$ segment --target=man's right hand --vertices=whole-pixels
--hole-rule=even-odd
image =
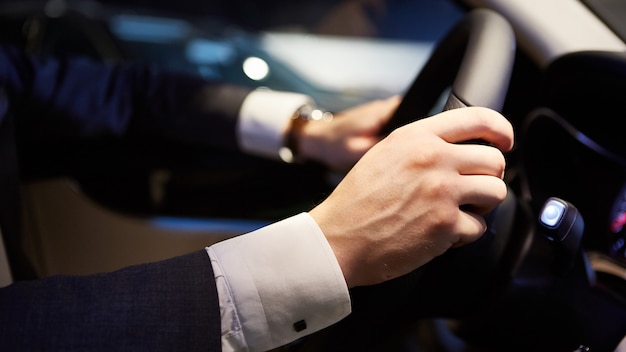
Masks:
[[[397,129],[366,153],[326,200],[310,211],[327,238],[337,258],[349,287],[375,284],[407,274],[453,247],[460,246],[480,238],[487,228],[483,216],[506,198],[507,189],[503,179],[506,161],[503,153],[510,151],[514,144],[513,127],[499,112],[485,108],[471,107],[447,111],[415,122]],[[480,139],[492,145],[466,144],[461,142]]]

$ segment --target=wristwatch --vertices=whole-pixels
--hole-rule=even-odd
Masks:
[[[305,160],[299,154],[298,138],[304,125],[310,121],[324,121],[329,122],[333,120],[334,116],[331,112],[321,110],[311,105],[303,105],[292,116],[290,125],[286,134],[284,144],[279,151],[280,158],[285,162],[289,163],[304,162]]]

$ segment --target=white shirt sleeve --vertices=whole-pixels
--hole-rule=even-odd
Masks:
[[[222,351],[267,351],[281,346],[338,322],[350,313],[351,305],[348,288],[336,258],[322,231],[308,213],[302,213],[247,234],[223,241],[207,248],[215,273],[222,316]]]
[[[284,143],[284,135],[289,125],[290,119],[298,109],[304,105],[313,105],[313,101],[309,96],[297,93],[276,91],[265,89],[258,89],[251,92],[245,99],[240,109],[237,129],[238,143],[241,149],[246,152],[275,159],[279,159],[279,152]]]

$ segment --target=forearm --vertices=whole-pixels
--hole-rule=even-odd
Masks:
[[[0,85],[6,90],[18,122],[21,141],[25,143],[52,143],[103,138],[129,138],[157,143],[165,141],[181,145],[237,150],[277,159],[290,119],[300,106],[313,103],[309,97],[301,94],[263,90],[251,91],[247,88],[204,79],[199,76],[164,70],[148,65],[129,63],[104,63],[81,57],[40,57],[29,55],[20,48],[4,46],[0,52]]]
[[[2,46],[0,80],[9,97],[12,109],[20,126],[19,133],[25,141],[58,141],[115,137],[138,137],[157,140],[170,140],[193,144],[210,145],[233,149],[237,148],[235,135],[238,110],[249,90],[203,79],[198,76],[162,70],[154,66],[131,63],[105,63],[91,60],[84,57],[41,57],[29,55],[19,48]]]
[[[53,351],[129,351],[144,350],[157,351],[174,350],[197,351],[218,351],[220,347],[219,336],[219,311],[216,300],[215,284],[209,258],[203,250],[191,254],[160,262],[135,266],[111,273],[80,277],[57,276],[30,282],[19,282],[0,290],[0,338],[4,349],[14,351],[40,350]]]

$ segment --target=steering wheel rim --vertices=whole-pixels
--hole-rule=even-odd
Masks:
[[[314,350],[336,351],[368,349],[382,337],[397,333],[398,329],[420,318],[435,317],[450,318],[471,317],[485,307],[484,303],[498,296],[508,280],[507,273],[515,270],[524,250],[533,222],[528,220],[530,215],[527,207],[516,199],[511,191],[497,208],[498,216],[493,212],[486,218],[490,228],[479,240],[461,247],[452,249],[409,274],[377,285],[353,288],[351,292],[353,311],[349,316],[332,327],[308,338],[302,350],[312,345]],[[498,111],[502,110],[512,70],[515,53],[515,39],[512,28],[499,14],[487,9],[478,9],[470,12],[454,26],[437,46],[427,62],[415,79],[389,122],[382,131],[383,136],[397,128],[429,115],[446,90],[450,88],[444,110],[469,106],[484,106]],[[523,232],[522,236],[502,236],[512,229]]]
[[[443,111],[471,106],[484,106],[502,112],[514,64],[516,42],[512,26],[499,14],[489,9],[478,9],[470,12],[448,32],[446,36],[441,40],[405,95],[387,127],[387,132],[403,125],[428,116],[444,93],[449,89]],[[477,242],[452,249],[420,268],[419,278],[420,294],[429,305],[421,310],[424,314],[451,317],[467,316],[477,312],[491,299],[497,296],[521,258],[532,226],[531,215],[526,207],[517,200],[513,192],[509,190],[506,200],[485,217],[488,224],[488,230]]]
[[[430,57],[404,95],[403,99],[383,132],[387,133],[396,128],[429,115],[446,88],[451,87],[443,110],[471,106],[484,106],[501,112],[503,107],[513,67],[516,47],[515,35],[511,26],[501,15],[489,9],[477,9],[470,12],[448,32],[438,44]]]

